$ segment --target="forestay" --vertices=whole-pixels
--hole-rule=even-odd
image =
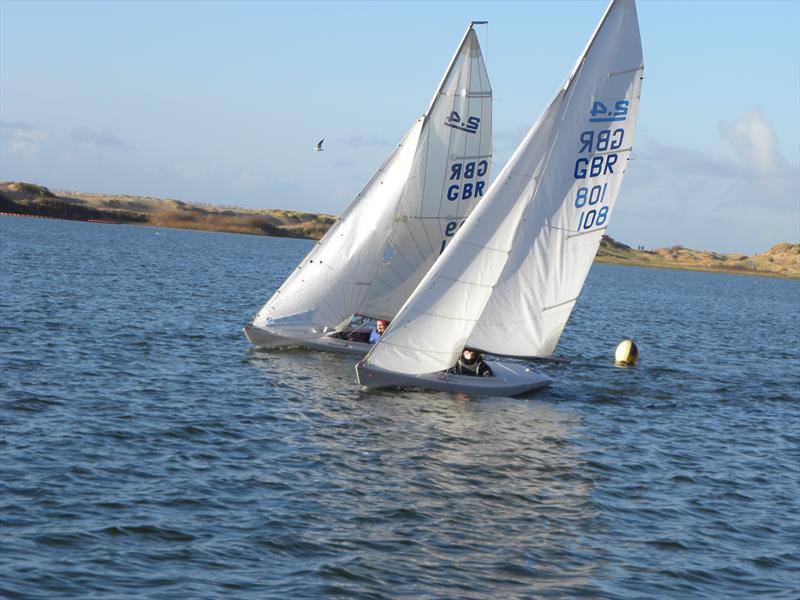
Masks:
[[[585,279],[610,218],[628,160],[638,110],[643,63],[636,8],[633,0],[616,0],[611,3],[569,77],[541,117],[536,122],[475,211],[409,299],[381,339],[364,360],[367,365],[412,375],[443,370],[454,365],[462,348],[467,345],[498,355],[532,357],[552,354]]]
[[[461,41],[428,108],[412,127],[386,162],[324,237],[312,250],[256,316],[252,324],[292,338],[309,339],[343,327],[356,314],[391,319],[416,286],[481,197],[488,182],[491,159],[491,90],[476,34],[470,25]]]

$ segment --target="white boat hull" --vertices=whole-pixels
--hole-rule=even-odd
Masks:
[[[303,348],[329,352],[352,354],[365,356],[373,345],[368,343],[357,342],[336,337],[328,336],[312,339],[297,339],[279,335],[251,325],[246,325],[244,329],[246,336],[251,343],[259,348],[270,349]]]
[[[392,372],[359,363],[356,367],[357,378],[360,384],[368,388],[393,387],[413,387],[481,395],[494,395],[513,396],[548,386],[554,381],[540,372],[521,364],[492,361],[485,361],[492,370],[494,376],[488,377],[465,376],[445,372],[441,372],[418,375],[410,375]]]

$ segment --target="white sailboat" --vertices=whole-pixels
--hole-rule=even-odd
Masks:
[[[551,356],[574,306],[608,224],[628,162],[638,110],[643,69],[641,42],[634,0],[612,0],[575,67],[457,235],[424,278],[378,342],[356,368],[359,382],[367,387],[412,386],[483,393],[517,394],[550,384],[551,379],[520,363],[487,361],[495,376],[482,378],[448,374],[465,346],[499,356],[526,358]]]
[[[362,332],[349,325],[355,316],[391,320],[485,193],[488,183],[492,150],[491,104],[492,93],[473,22],[467,29],[426,111],[418,118],[383,165],[319,243],[306,256],[245,329],[248,339],[257,346],[271,348],[298,346],[317,349],[365,354],[372,345],[356,341]]]

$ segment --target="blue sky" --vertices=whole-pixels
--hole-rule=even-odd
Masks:
[[[0,179],[37,182],[56,189],[147,195],[249,207],[276,207],[338,213],[352,200],[420,112],[425,108],[469,20],[489,19],[489,29],[478,29],[494,93],[495,174],[569,72],[607,4],[601,0],[561,2],[299,2],[295,3],[21,2],[2,0],[0,12]],[[780,241],[798,241],[800,230],[800,2],[665,2],[641,0],[638,5],[645,60],[645,76],[635,152],[609,233],[626,244],[656,247],[675,244],[722,251],[759,252]],[[313,153],[314,142],[325,137],[327,152]]]

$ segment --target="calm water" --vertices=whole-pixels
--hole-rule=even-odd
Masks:
[[[361,392],[354,380],[354,358],[318,353],[253,351],[240,330],[307,250],[310,242],[172,230],[0,217],[0,425],[0,595],[7,597],[286,598],[310,597],[797,598],[800,593],[800,282],[794,281],[595,265],[559,348],[573,363],[551,371],[557,384],[527,398],[462,398],[442,393]],[[613,348],[626,335],[638,340],[643,356],[636,368],[612,367]]]

